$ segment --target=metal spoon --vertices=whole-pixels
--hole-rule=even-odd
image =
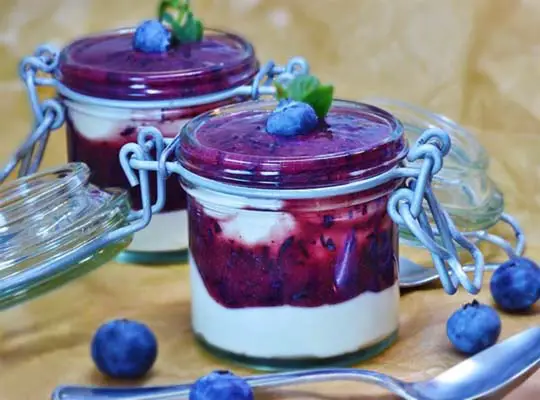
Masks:
[[[333,369],[320,369],[253,376],[245,379],[253,387],[278,387],[308,383],[344,380],[372,383],[388,390],[406,400],[458,400],[481,399],[516,387],[540,367],[540,325],[522,332],[458,364],[432,379],[418,382],[406,382],[378,372],[351,368]],[[57,388],[52,395],[52,400],[94,400],[99,399],[120,400],[169,400],[187,398],[191,383],[170,386],[131,388],[104,388],[65,386]]]
[[[424,267],[406,258],[400,258],[399,265],[399,286],[402,288],[413,288],[423,286],[439,279],[439,273],[434,267]],[[501,264],[485,264],[484,269],[485,271],[494,270]],[[466,265],[462,267],[464,272],[468,273],[470,272],[474,272],[475,268],[474,266]]]

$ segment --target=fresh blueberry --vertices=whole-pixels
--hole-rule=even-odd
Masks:
[[[254,396],[251,388],[245,380],[235,375],[228,371],[214,371],[209,374],[200,378],[190,387],[189,400],[221,400],[225,399],[244,400],[253,400]]]
[[[467,304],[453,313],[447,322],[447,336],[455,348],[464,353],[469,354],[474,354],[483,350],[491,346],[497,342],[501,331],[501,320],[496,310],[473,299],[472,303]]]
[[[318,118],[315,111],[309,104],[290,100],[281,100],[269,116],[266,122],[266,131],[271,134],[286,136],[292,136],[307,133],[314,129],[318,123]]]
[[[148,20],[141,23],[136,29],[133,38],[133,46],[135,50],[147,53],[162,53],[166,51],[170,44],[171,38],[171,34],[163,24],[156,20]]]
[[[143,323],[125,319],[120,319],[107,322],[98,328],[94,336],[91,345],[91,355],[98,370],[104,374],[113,378],[126,379],[134,379],[139,378],[146,374],[152,367],[157,357],[157,341],[155,336],[151,330]]]
[[[526,310],[533,306],[540,298],[540,267],[531,260],[521,257],[517,257],[509,260],[504,263],[497,268],[492,275],[490,283],[490,290],[495,303],[502,309],[510,312],[515,311],[517,312]]]

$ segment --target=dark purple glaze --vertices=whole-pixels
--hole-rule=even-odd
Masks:
[[[214,30],[207,30],[201,42],[173,46],[168,52],[161,54],[151,54],[135,51],[132,47],[132,28],[85,37],[71,43],[61,52],[57,78],[63,85],[76,92],[95,97],[123,100],[164,100],[187,97],[192,97],[221,91],[249,83],[257,72],[259,65],[252,46],[239,36]]]
[[[234,215],[218,218],[207,213],[196,197],[188,196],[190,250],[207,290],[216,301],[228,308],[278,306],[284,305],[314,307],[347,301],[367,291],[378,292],[391,287],[397,281],[398,231],[387,212],[388,197],[402,182],[398,179],[360,193],[308,200],[287,200],[280,211],[288,214],[294,222],[293,227],[275,227],[267,240],[251,245],[240,237],[227,236],[223,227]],[[306,189],[339,184],[383,172],[397,165],[405,155],[407,146],[401,125],[389,114],[379,109],[361,104],[337,101],[323,124],[310,134],[294,137],[277,137],[264,132],[265,120],[271,107],[257,102],[225,108],[218,116],[202,115],[188,125],[177,155],[183,166],[202,176],[225,182],[251,186]],[[258,218],[257,212],[251,209],[237,210],[247,215],[244,221]],[[275,177],[267,177],[269,171],[277,172]],[[259,210],[270,213],[277,211]]]
[[[337,101],[326,118],[312,133],[292,137],[274,136],[265,131],[265,122],[273,104],[249,106],[245,108],[227,107],[220,116],[214,117],[203,115],[188,124],[188,134],[183,137],[177,157],[186,168],[198,175],[228,183],[246,185],[251,187],[296,188],[331,186],[357,179],[377,175],[395,166],[406,154],[407,144],[400,124],[389,113],[374,107]]]
[[[289,201],[284,210],[294,217],[297,224],[284,240],[272,240],[265,244],[249,245],[225,236],[221,227],[222,221],[208,215],[197,201],[188,196],[189,231],[190,250],[206,288],[213,299],[227,308],[283,306],[315,307],[327,304],[335,304],[349,300],[367,291],[378,292],[391,287],[397,280],[397,252],[398,230],[385,209],[389,194],[384,194],[380,198],[364,203],[323,211],[302,211],[302,201]],[[357,203],[358,194],[339,198],[339,202]],[[332,226],[328,226],[328,218],[333,220]]]

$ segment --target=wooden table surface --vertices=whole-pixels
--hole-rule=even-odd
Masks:
[[[96,373],[89,354],[89,342],[96,328],[106,320],[121,317],[136,319],[145,322],[155,331],[160,344],[159,356],[152,373],[146,381],[136,384],[168,384],[193,379],[216,368],[229,368],[238,373],[252,373],[215,358],[196,346],[190,331],[190,318],[188,272],[184,265],[155,267],[111,263],[83,278],[41,298],[0,313],[0,398],[5,400],[46,399],[57,384],[80,384],[115,385]],[[438,285],[402,294],[399,340],[394,346],[373,360],[363,363],[361,367],[385,372],[404,379],[416,380],[435,375],[460,361],[464,358],[452,350],[445,334],[445,321],[455,309],[473,298],[462,291],[454,296],[446,295]],[[529,237],[528,256],[540,260],[540,244],[537,228],[540,224],[540,210],[533,197],[538,194],[538,181],[534,174],[540,170],[540,161],[537,157],[540,139],[539,135],[530,135],[527,140],[519,140],[519,132],[512,139],[507,135],[484,131],[479,137],[491,153],[493,176],[505,191],[508,210],[518,218]],[[328,383],[265,393],[259,398],[300,399],[345,399],[390,398],[387,394],[362,384]],[[503,324],[502,339],[540,322],[538,303],[532,313],[524,316],[502,315]],[[533,399],[540,397],[540,372],[507,397],[511,399]],[[44,165],[58,164],[64,159],[64,136],[59,131],[52,139]],[[3,150],[15,148],[24,132],[14,131]],[[484,302],[492,302],[486,285],[477,299]],[[497,253],[486,247],[488,257],[498,257]],[[16,118],[7,123],[23,124]]]

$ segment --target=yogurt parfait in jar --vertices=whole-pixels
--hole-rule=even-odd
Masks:
[[[259,69],[259,64],[253,46],[243,38],[234,34],[210,29],[204,29],[189,9],[189,2],[177,2],[180,8],[174,11],[180,14],[175,16],[167,11],[171,2],[164,2],[159,20],[149,20],[132,29],[124,29],[92,35],[78,39],[63,49],[55,76],[66,112],[69,162],[85,162],[92,171],[91,182],[100,187],[122,187],[130,190],[132,205],[135,210],[141,209],[139,189],[130,187],[119,162],[119,151],[124,144],[137,141],[137,132],[142,126],[154,126],[167,138],[175,137],[188,119],[220,106],[246,100],[245,96],[227,96],[222,93],[252,82]],[[188,244],[186,204],[185,194],[173,178],[166,182],[166,205],[141,232],[136,233],[126,255],[132,261],[171,261],[185,256]],[[156,200],[156,180],[153,176],[151,199]]]
[[[181,181],[188,195],[188,207],[193,330],[199,341],[213,352],[240,362],[264,368],[283,368],[350,363],[377,354],[394,342],[398,329],[398,229],[386,210],[389,196],[403,181],[396,179],[360,192],[347,190],[347,184],[379,175],[397,166],[405,156],[408,148],[401,123],[390,114],[376,107],[349,101],[336,100],[326,106],[319,101],[310,104],[288,100],[258,101],[223,107],[195,118],[184,127],[176,155],[182,170]]]

